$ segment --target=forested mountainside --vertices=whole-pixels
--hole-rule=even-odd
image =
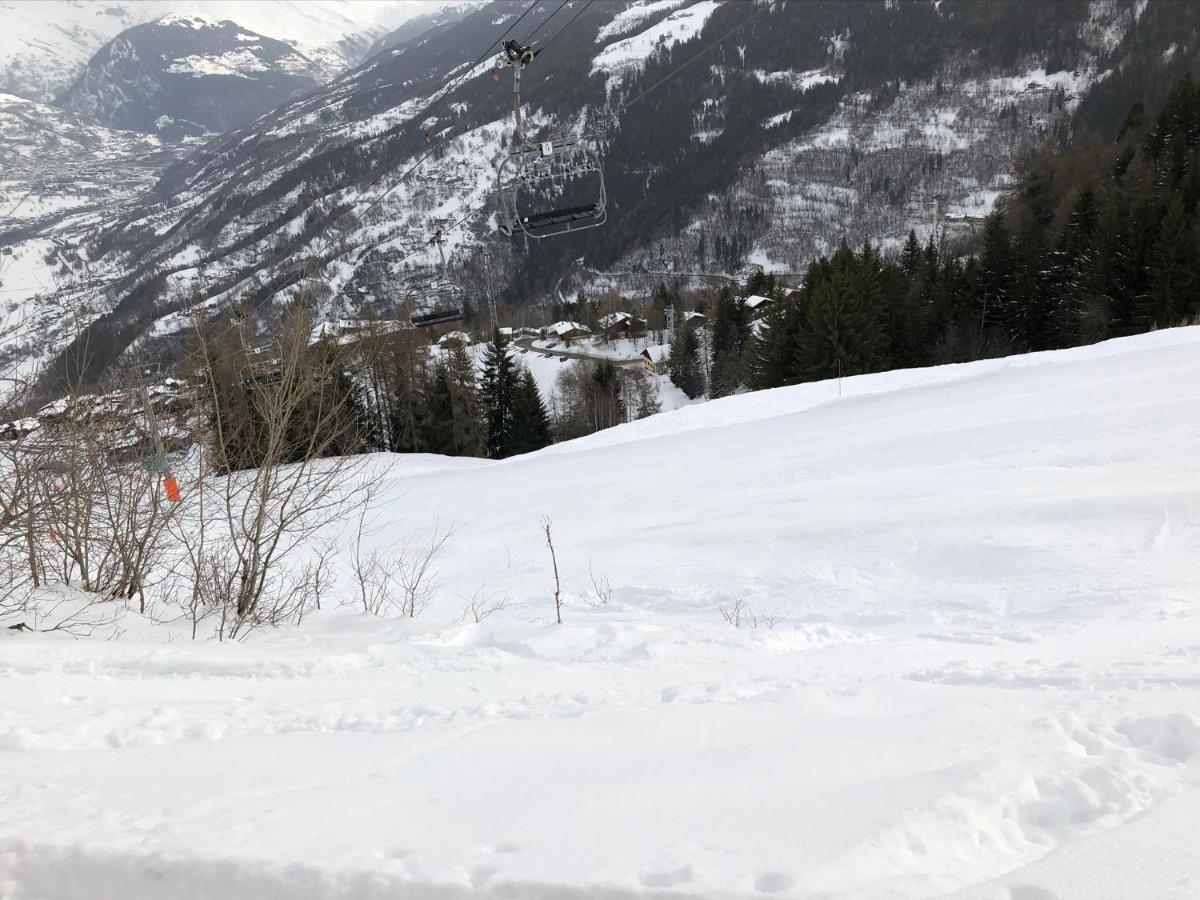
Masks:
[[[171,139],[210,132],[222,132],[246,123],[319,83],[320,67],[285,43],[250,31],[232,21],[214,21],[194,16],[172,16],[128,29],[98,50],[79,77],[55,100],[56,105],[110,127],[158,134]]]
[[[978,252],[964,258],[932,236],[923,243],[913,231],[899,254],[885,259],[870,245],[843,248],[810,264],[801,289],[784,296],[767,277],[758,277],[753,287],[778,298],[776,305],[752,327],[740,298],[727,290],[714,307],[710,394],[720,396],[743,385],[764,388],[841,376],[1061,348],[1200,321],[1200,220],[1200,86],[1186,78],[1149,111],[1139,102],[1130,109],[1114,142],[1082,134],[1061,147],[1042,147],[1022,161],[1015,188],[984,222]]]
[[[647,289],[646,280],[619,272],[729,272],[752,264],[801,273],[813,256],[868,239],[897,249],[913,227],[923,235],[969,230],[1010,186],[1021,151],[1086,127],[1111,140],[1131,101],[1150,98],[1194,67],[1200,7],[1170,0],[1053,3],[727,2],[716,0],[538,3],[500,0],[383,52],[312,94],[207,143],[166,172],[155,187],[96,232],[72,235],[90,263],[76,321],[92,322],[81,335],[62,328],[42,338],[42,360],[60,363],[87,347],[87,373],[94,377],[130,345],[167,341],[185,325],[178,313],[201,301],[214,310],[245,301],[265,314],[300,285],[331,314],[372,303],[383,312],[434,308],[448,300],[429,238],[446,227],[450,275],[476,297],[483,293],[481,251],[490,250],[492,272],[513,301],[529,301],[554,289]],[[583,133],[598,142],[609,194],[609,221],[602,229],[528,245],[495,237],[494,168],[511,134],[511,74],[488,78],[495,41],[508,30],[542,50],[526,73],[522,100],[539,134]]]

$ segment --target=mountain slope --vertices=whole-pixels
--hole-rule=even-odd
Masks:
[[[1200,22],[1200,7],[1157,2],[971,3],[739,3],[697,0],[557,6],[502,0],[384,52],[303,100],[284,105],[250,127],[215,139],[171,171],[134,211],[119,218],[90,244],[122,274],[98,291],[93,308],[110,310],[85,345],[109,348],[88,367],[94,375],[126,347],[181,330],[180,308],[203,300],[213,309],[244,301],[264,311],[303,285],[328,314],[351,313],[367,298],[385,313],[451,303],[429,238],[439,225],[447,231],[450,275],[474,297],[484,294],[483,247],[509,298],[519,302],[561,290],[646,289],[640,270],[730,272],[751,264],[793,271],[840,240],[897,243],[910,229],[968,231],[1008,185],[1021,148],[1070,131],[1078,115],[1116,127],[1125,111],[1088,101],[1094,90],[1133,96],[1195,64],[1188,23]],[[581,235],[529,245],[494,239],[494,168],[511,136],[508,74],[493,83],[485,50],[509,27],[545,47],[524,78],[527,113],[542,134],[588,133],[601,147],[610,203],[608,225]],[[153,275],[164,280],[156,297],[136,289]]]
[[[318,83],[319,68],[287,44],[250,31],[231,21],[218,22],[196,17],[170,16],[126,30],[96,52],[83,72],[56,100],[56,105],[114,128],[156,133],[170,139],[207,132],[219,132],[243,125]]]
[[[385,504],[367,551],[452,521],[459,528],[436,563],[443,586],[420,618],[376,618],[336,604],[355,589],[343,578],[304,625],[231,643],[188,639],[187,625],[124,617],[120,639],[73,640],[2,630],[0,742],[9,779],[0,809],[0,876],[20,896],[76,898],[104,889],[129,900],[271,896],[308,900],[410,898],[859,897],[1121,897],[1135,900],[1190,895],[1199,872],[1188,826],[1200,812],[1200,617],[1198,613],[1200,328],[1171,330],[1070,351],[821,383],[712,401],[500,463],[415,456],[376,458],[373,479]],[[553,625],[553,575],[538,516],[550,515],[566,601],[563,625]],[[508,600],[482,622],[456,621],[473,592]],[[591,584],[603,575],[613,590],[600,607]]]
[[[285,41],[319,66],[325,79],[360,61],[372,41],[407,20],[429,11],[428,0],[196,0],[140,0],[122,3],[103,0],[0,0],[0,89],[38,100],[49,100],[74,81],[94,53],[123,30],[170,15],[199,16],[216,20],[231,19],[247,29]]]
[[[154,136],[105,128],[63,110],[10,95],[0,93],[0,356],[15,363],[5,374],[20,381],[35,374],[38,362],[77,336],[103,309],[90,306],[97,300],[96,284],[114,276],[113,260],[92,259],[78,236],[95,231],[153,185],[167,164],[186,154],[186,147],[165,144]]]

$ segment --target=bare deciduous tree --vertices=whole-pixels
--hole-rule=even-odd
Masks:
[[[359,446],[353,392],[347,389],[344,361],[336,346],[322,344],[316,352],[310,346],[312,319],[304,305],[298,302],[289,312],[266,352],[249,353],[242,323],[236,342],[231,342],[231,329],[219,334],[197,321],[197,356],[207,392],[206,446],[214,473],[200,480],[199,496],[194,500],[190,527],[179,529],[195,574],[203,575],[219,570],[206,561],[214,556],[232,560],[232,573],[222,605],[218,635],[236,639],[252,628],[302,617],[313,596],[311,573],[295,566],[293,557],[320,529],[354,515],[368,497],[362,458],[344,455]]]

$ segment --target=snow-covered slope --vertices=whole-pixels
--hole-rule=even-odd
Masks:
[[[439,561],[442,586],[431,609],[414,621],[381,620],[330,606],[296,631],[256,635],[241,645],[189,641],[184,627],[124,619],[117,641],[0,633],[0,884],[10,897],[196,900],[236,897],[336,898],[955,897],[977,900],[1195,897],[1200,871],[1192,835],[1200,807],[1200,469],[1200,328],[1171,330],[1065,352],[805,385],[694,406],[506,462],[380,456],[376,476],[389,502],[382,531],[393,540],[453,521],[460,529]],[[562,626],[551,624],[553,579],[538,516],[550,515],[567,602]],[[512,601],[481,624],[457,622],[465,597],[482,588]],[[608,605],[591,607],[592,574],[612,582]]]
[[[424,13],[439,0],[142,0],[120,3],[107,0],[0,0],[0,88],[35,99],[50,99],[74,80],[94,52],[124,29],[169,15],[196,16],[217,20],[230,19],[251,30],[289,43],[319,65],[328,78],[357,62],[372,40],[410,18]]]
[[[113,277],[110,265],[89,259],[77,236],[95,232],[101,223],[154,183],[163,167],[186,152],[186,147],[165,145],[154,136],[104,128],[61,109],[0,92],[0,357],[24,361],[6,374],[16,378],[28,377],[49,349],[70,340],[101,310],[91,306],[88,279]]]

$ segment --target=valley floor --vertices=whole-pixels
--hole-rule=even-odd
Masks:
[[[1200,328],[1167,331],[1076,350],[786,388],[694,405],[506,462],[382,456],[372,460],[389,500],[386,537],[426,533],[437,519],[460,527],[440,561],[442,586],[434,605],[415,621],[371,618],[346,607],[319,612],[301,628],[254,634],[241,645],[189,640],[183,625],[153,625],[127,614],[117,640],[0,632],[0,899],[9,900],[282,898],[956,897],[977,900],[1198,897],[1200,889],[1200,442]],[[567,603],[562,626],[553,625],[552,576],[538,518],[551,515]],[[465,597],[484,585],[512,603],[480,624],[457,622]],[[612,582],[610,602],[594,609],[589,572]]]

